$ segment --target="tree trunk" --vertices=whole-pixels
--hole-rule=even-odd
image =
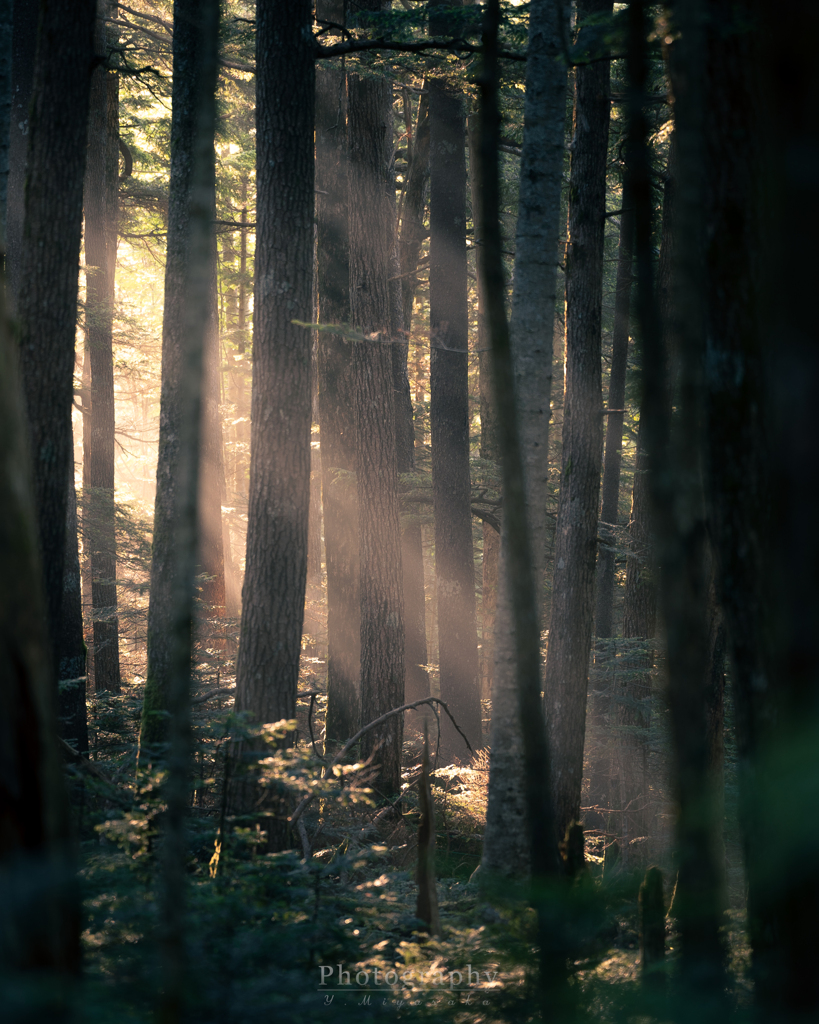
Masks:
[[[722,904],[719,869],[715,856],[715,794],[710,771],[704,686],[708,665],[706,543],[700,459],[704,340],[702,255],[703,227],[703,149],[702,116],[704,111],[702,13],[689,4],[678,5],[681,33],[672,51],[672,79],[675,91],[677,174],[674,225],[674,266],[670,326],[672,344],[679,366],[674,405],[678,411],[673,423],[668,395],[661,321],[653,283],[651,170],[645,113],[647,24],[643,2],[635,0],[629,11],[628,65],[631,88],[628,158],[635,208],[635,255],[638,289],[636,309],[643,351],[644,423],[646,447],[652,469],[649,478],[655,515],[661,606],[666,629],[669,700],[675,760],[674,783],[678,803],[677,834],[679,869],[676,904],[680,935],[682,977],[689,986],[696,986],[703,1012],[716,1015],[724,1011],[724,953],[720,932]]]
[[[21,250],[18,302],[22,372],[30,434],[34,489],[50,636],[53,650],[62,602],[68,474],[73,448],[71,419],[78,282],[78,268],[82,221],[82,200],[95,0],[85,0],[69,8],[56,0],[44,0],[41,10],[35,67],[25,195],[25,232]],[[54,188],[54,167],[60,167],[60,188]]]
[[[465,114],[463,96],[442,80],[434,79],[429,84],[430,154],[430,412],[436,571],[438,586],[438,614],[440,693],[474,750],[483,744],[478,685],[478,655],[475,598],[469,453],[468,335],[466,229]],[[442,753],[445,763],[468,758],[468,750],[448,718],[442,724]],[[449,33],[449,19],[430,16],[430,31],[433,35]]]
[[[143,768],[153,761],[164,763],[185,758],[185,724],[191,656],[191,627],[197,534],[196,513],[199,468],[205,335],[211,310],[212,235],[214,181],[212,56],[211,21],[218,21],[209,4],[203,7],[194,0],[176,0],[174,11],[174,77],[172,99],[171,158],[162,350],[162,387],[148,623],[148,661],[140,736],[139,763]]]
[[[404,636],[400,533],[396,462],[396,443],[390,326],[390,291],[388,282],[394,247],[394,202],[389,171],[392,151],[391,90],[385,79],[350,77],[349,134],[350,190],[350,294],[352,323],[366,338],[354,344],[354,369],[358,447],[357,477],[360,543],[361,642],[361,688],[362,722],[369,722],[404,702]],[[372,786],[381,796],[400,792],[402,716],[394,716],[362,738],[362,756],[373,759],[379,770]],[[385,9],[382,0],[369,0],[360,7],[373,11]]]
[[[311,331],[292,322],[311,320],[314,229],[313,139],[315,89],[310,4],[305,0],[283,4],[267,0],[257,4],[257,240],[255,272],[250,488],[246,568],[237,674],[237,710],[249,712],[255,721],[265,723],[294,718],[306,587],[310,476],[311,382]]]
[[[518,428],[525,473],[525,499],[539,622],[542,626],[542,589],[546,555],[546,506],[548,482],[548,444],[552,366],[552,343],[556,290],[566,94],[566,70],[561,62],[563,17],[560,0],[539,0],[530,7],[523,150],[520,171],[520,191],[512,311],[511,340],[514,362]],[[518,875],[528,869],[529,845],[521,728],[517,705],[516,648],[507,584],[502,586],[498,603],[495,674],[492,696],[492,730],[488,808],[482,866],[490,871]],[[501,579],[508,580],[509,537],[505,518],[501,557]]]
[[[3,277],[0,273],[0,504],[3,510],[0,520],[0,748],[0,949],[3,971],[77,972],[80,962],[80,905],[71,878],[70,833],[66,797],[57,745],[56,688],[37,540],[36,514],[31,485],[31,467],[16,344],[8,329]],[[49,1015],[54,1015],[53,990],[49,986]]]
[[[5,255],[7,231],[6,227],[10,148],[10,118],[12,106],[13,29],[13,0],[4,0],[0,7],[0,247]]]
[[[353,345],[342,336],[319,332],[317,358],[326,570],[327,574],[328,698],[326,733],[328,741],[344,742],[360,728],[359,693],[360,667],[360,623],[358,514],[356,487],[350,475],[356,471],[356,458],[353,371]],[[342,324],[350,321],[347,138],[347,81],[344,69],[325,65],[316,71],[316,181],[318,318],[321,323]],[[317,17],[341,23],[344,11],[335,0],[326,0],[317,7]]]
[[[545,685],[558,833],[562,836],[570,823],[579,817],[583,767],[588,669],[593,624],[595,571],[602,444],[601,355],[601,320],[607,148],[610,104],[609,63],[602,61],[575,68],[574,138],[571,160],[568,235],[566,254],[566,366],[561,485],[557,522],[552,607]],[[611,14],[611,0],[579,0],[578,19]]]
[[[86,696],[86,650],[83,635],[81,579],[78,546],[78,521],[74,471],[74,462],[72,456],[68,477],[68,490],[65,560],[61,612],[55,641],[58,667],[58,708],[60,735],[80,753],[87,753],[88,747]]]
[[[602,486],[602,502],[599,531],[605,542],[599,549],[597,557],[595,631],[596,638],[610,638],[613,634],[613,607],[615,576],[616,527],[618,523],[621,461],[627,361],[630,327],[630,306],[632,275],[633,215],[630,198],[624,185],[622,192],[622,207],[615,293],[615,306],[612,336],[612,354],[607,411]]]
[[[401,230],[398,250],[402,315],[400,343],[396,334],[393,349],[393,367],[396,409],[398,473],[411,473],[415,468],[415,428],[407,368],[414,301],[418,285],[417,270],[422,240],[425,234],[424,217],[426,188],[429,177],[429,122],[427,96],[420,96],[414,131],[410,125],[411,107],[406,89],[404,99],[407,128],[408,161],[407,182],[401,209]],[[414,517],[402,523],[402,558],[405,631],[405,699],[408,703],[430,696],[425,613],[424,573],[421,524]],[[419,710],[429,718],[429,708]]]
[[[493,372],[503,478],[504,511],[508,542],[506,566],[513,626],[517,637],[516,664],[527,812],[530,823],[530,863],[533,882],[532,901],[537,913],[540,954],[541,1011],[551,1020],[564,1021],[571,1017],[570,996],[566,984],[566,940],[553,902],[545,898],[546,888],[559,872],[558,854],[549,775],[550,758],[540,690],[540,626],[529,532],[523,455],[519,437],[514,389],[514,361],[505,310],[505,292],[500,225],[500,185],[498,163],[500,116],[498,101],[498,30],[501,9],[498,0],[488,0],[483,35],[484,62],[480,82],[481,116],[481,189],[480,232],[484,247],[484,266],[488,329],[493,353]]]
[[[118,76],[99,65],[92,74],[88,132],[88,151],[84,193],[86,280],[86,342],[91,370],[90,412],[84,420],[84,545],[88,553],[91,575],[94,663],[96,690],[120,691],[119,638],[116,581],[115,481],[115,413],[113,359],[113,328],[118,211],[119,129],[119,99]],[[105,19],[107,4],[101,4],[95,28],[95,50],[104,55],[108,47]]]

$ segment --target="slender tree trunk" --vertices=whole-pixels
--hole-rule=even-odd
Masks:
[[[13,31],[13,0],[4,0],[0,7],[0,247],[5,255],[7,231],[6,227],[10,150],[10,118],[12,106]]]
[[[404,98],[407,132],[408,160],[407,183],[401,210],[401,230],[398,250],[402,314],[401,343],[394,342],[393,359],[399,473],[411,473],[415,467],[415,428],[407,368],[414,302],[418,284],[416,273],[425,230],[424,219],[426,188],[429,178],[429,122],[427,96],[420,96],[414,131],[411,125],[411,106],[405,90]],[[412,518],[402,524],[402,560],[405,619],[405,698],[408,703],[429,696],[430,686],[427,666],[428,656],[426,633],[422,528],[420,522]]]
[[[197,535],[196,513],[199,467],[205,332],[209,321],[212,263],[210,229],[213,217],[214,162],[213,143],[213,33],[218,19],[211,3],[202,6],[194,0],[176,0],[174,11],[174,78],[172,98],[171,157],[162,354],[162,387],[148,623],[148,664],[140,734],[139,765],[174,762],[175,770],[185,772],[188,687],[191,655],[191,628]],[[171,978],[165,980],[173,991],[180,982]],[[181,827],[176,818],[169,828]]]
[[[0,274],[0,506],[0,674],[0,856],[0,957],[4,971],[77,972],[80,962],[80,905],[72,881],[67,803],[57,745],[56,688],[38,548],[36,514],[31,484],[31,465],[16,342],[8,328],[3,278]],[[49,1009],[42,1014],[54,1015],[53,990],[49,987]]]
[[[18,302],[22,373],[30,433],[34,488],[50,635],[55,638],[62,602],[68,474],[73,448],[71,416],[83,187],[95,0],[83,0],[70,8],[56,0],[44,0],[41,10],[35,67],[25,195],[25,232],[21,248]],[[61,188],[54,188],[54,167],[60,167]]]
[[[571,157],[569,218],[566,257],[566,369],[561,486],[557,522],[552,607],[545,685],[558,831],[561,836],[580,813],[588,671],[594,609],[594,591],[602,444],[601,355],[601,317],[607,150],[610,97],[608,62],[602,61],[575,68],[574,140]],[[578,19],[609,14],[613,8],[610,0],[579,0]]]
[[[438,582],[438,620],[441,699],[445,700],[474,750],[483,743],[478,685],[478,655],[474,576],[469,455],[468,339],[466,228],[465,114],[463,96],[442,80],[432,79],[429,84],[430,154],[430,409],[436,573]],[[468,757],[467,748],[448,719],[442,723],[442,752],[445,762]],[[450,21],[438,15],[429,19],[431,34],[447,34]]]
[[[703,64],[702,12],[692,3],[679,4],[681,36],[674,44],[674,75],[677,153],[677,192],[674,219],[674,281],[670,328],[679,370],[675,401],[678,412],[672,424],[666,384],[661,322],[653,284],[651,167],[644,110],[647,20],[642,0],[635,0],[629,11],[628,62],[631,91],[628,158],[635,206],[635,257],[638,283],[637,314],[643,352],[644,422],[646,446],[652,469],[649,478],[656,525],[658,562],[661,566],[660,599],[666,630],[669,700],[674,747],[679,871],[675,903],[680,932],[681,976],[691,991],[698,992],[700,1010],[715,1019],[724,1011],[724,953],[719,931],[722,906],[719,869],[715,857],[715,793],[710,771],[704,684],[708,670],[707,577],[705,571],[706,534],[701,483],[700,446],[704,346],[702,253],[703,231]]]
[[[310,4],[305,0],[285,4],[264,0],[257,5],[257,218],[249,518],[241,632],[237,669],[237,709],[264,723],[294,718],[305,599],[309,508],[311,402],[310,359],[311,333],[292,321],[310,322],[312,307],[311,289],[314,234],[313,138],[315,89]]]
[[[488,328],[492,349],[496,407],[498,415],[508,557],[505,564],[516,638],[516,668],[526,790],[526,807],[530,823],[532,900],[537,912],[542,1010],[551,1020],[564,1021],[570,1016],[569,994],[566,984],[566,945],[559,917],[555,918],[555,902],[546,898],[546,888],[559,872],[558,854],[549,773],[550,758],[540,688],[540,627],[526,501],[526,480],[515,405],[513,354],[505,310],[505,291],[500,224],[500,186],[498,164],[500,117],[498,102],[498,30],[501,9],[498,0],[488,0],[483,35],[484,62],[480,82],[481,118],[481,192],[480,231],[485,250],[484,265]]]
[[[84,191],[86,279],[86,342],[91,371],[90,413],[84,421],[84,496],[84,543],[90,559],[95,683],[97,690],[120,691],[119,640],[116,582],[115,481],[115,417],[113,355],[114,286],[117,239],[119,150],[119,111],[118,76],[99,65],[92,75],[88,132],[88,152]],[[95,50],[103,56],[108,48],[105,19],[108,3],[101,3],[95,30]]]
[[[319,332],[317,356],[328,621],[328,702],[326,733],[328,741],[345,741],[360,728],[359,693],[360,667],[360,622],[358,514],[356,487],[350,475],[356,471],[355,408],[353,377],[353,345],[342,336]],[[347,127],[347,78],[343,67],[325,66],[316,72],[317,291],[320,322],[341,324],[350,322],[348,212]],[[342,24],[344,8],[334,0],[326,0],[317,6],[317,17]]]
[[[73,452],[68,477],[68,489],[65,560],[61,612],[55,641],[58,667],[58,711],[61,736],[81,753],[87,753],[88,747],[86,696],[86,650],[83,635],[81,578],[78,545],[78,521]]]
[[[211,256],[207,327],[204,344],[201,445],[199,480],[199,568],[205,577],[201,587],[203,639],[207,647],[224,648],[223,639],[217,635],[226,612],[225,552],[223,539],[222,506],[225,501],[224,449],[220,411],[221,385],[221,367],[217,291],[217,251],[214,237]],[[215,189],[211,213],[215,219]]]
[[[479,373],[479,393],[481,428],[479,455],[483,462],[497,464],[499,460],[497,445],[497,431],[492,391],[491,354],[486,325],[486,302],[483,266],[483,246],[476,236],[475,252],[477,303],[477,342]],[[482,699],[491,697],[494,676],[495,628],[499,577],[500,535],[492,526],[483,523],[480,677],[480,695]],[[477,111],[468,116],[469,152],[469,172],[473,222],[477,233],[480,198],[479,121]]]
[[[602,502],[599,531],[605,543],[600,546],[597,560],[596,587],[595,635],[599,638],[610,638],[613,634],[613,601],[614,597],[616,529],[618,520],[622,443],[626,376],[630,321],[630,307],[632,276],[633,218],[630,198],[624,185],[622,192],[622,207],[615,293],[615,306],[612,336],[612,354],[607,411],[605,417],[606,429],[602,485]]]
[[[400,533],[396,462],[396,441],[390,327],[391,312],[389,283],[394,247],[394,202],[389,171],[392,151],[391,90],[385,79],[350,77],[349,134],[350,190],[350,295],[352,324],[368,339],[356,342],[354,350],[358,452],[357,476],[360,542],[361,646],[361,685],[362,721],[370,721],[404,702],[404,633]],[[386,796],[400,791],[402,717],[396,715],[362,739],[362,754],[379,765],[373,789]],[[384,9],[382,0],[369,0],[360,7],[374,12]]]
[[[538,620],[542,625],[542,587],[546,556],[546,506],[548,482],[548,444],[552,366],[552,342],[556,291],[567,74],[559,56],[562,52],[563,11],[561,0],[538,0],[530,8],[524,129],[511,327],[518,429],[525,474],[525,494]],[[488,870],[516,875],[526,871],[529,847],[522,736],[517,704],[516,642],[508,590],[509,537],[505,518],[501,557],[502,586],[498,606],[488,809],[482,864]]]

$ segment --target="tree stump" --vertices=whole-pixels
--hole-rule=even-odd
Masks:
[[[663,901],[663,890],[662,871],[655,865],[647,870],[639,892],[640,939],[642,975],[644,982],[655,982],[663,976],[655,969],[664,961],[665,947],[665,917]]]

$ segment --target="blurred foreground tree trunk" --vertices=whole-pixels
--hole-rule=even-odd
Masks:
[[[0,518],[0,932],[0,998],[6,1012],[11,1012],[11,995],[4,991],[7,979],[19,970],[40,972],[35,989],[43,992],[42,972],[76,973],[80,964],[80,905],[73,881],[70,851],[68,809],[57,743],[56,686],[43,590],[29,452],[16,345],[5,311],[4,282],[0,274],[0,503],[4,512]],[[50,1004],[54,991],[50,988],[43,1001]],[[13,991],[19,996],[20,977],[16,977]]]
[[[545,693],[552,763],[558,834],[562,838],[569,824],[580,815],[589,659],[594,615],[594,593],[602,446],[601,339],[603,252],[605,217],[607,149],[610,111],[610,64],[604,60],[576,67],[566,272],[566,364],[562,470],[555,545],[552,607],[545,679]],[[578,0],[578,21],[612,14],[612,0]],[[582,24],[577,43],[584,45]]]
[[[545,508],[547,500],[550,402],[552,374],[552,347],[556,293],[567,76],[561,58],[565,11],[561,0],[535,0],[530,9],[523,148],[520,172],[520,193],[512,306],[511,339],[515,378],[516,415],[525,476],[525,498],[539,630],[542,626],[542,596],[547,544]],[[509,531],[504,517],[501,557],[501,585],[497,610],[495,678],[492,693],[492,723],[489,790],[482,870],[516,876],[527,871],[530,854],[522,740],[517,694],[516,651],[517,643],[508,588]]]

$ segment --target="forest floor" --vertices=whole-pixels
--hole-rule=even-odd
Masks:
[[[472,877],[480,859],[489,759],[484,750],[467,766],[440,767],[431,777],[436,819],[436,869],[442,933],[431,939],[416,916],[417,786],[421,749],[416,735],[405,743],[406,785],[401,814],[381,817],[359,789],[333,781],[305,814],[300,850],[269,854],[259,823],[228,818],[218,858],[223,755],[229,715],[223,693],[195,706],[197,787],[192,794],[187,925],[191,1018],[197,1024],[371,1020],[389,1018],[468,1022],[536,1019],[535,922],[524,891],[513,884],[489,896]],[[91,720],[92,758],[97,774],[82,771],[73,775],[73,801],[77,813],[84,906],[85,977],[78,995],[82,1021],[146,1022],[153,1017],[161,972],[158,917],[161,865],[157,807],[150,786],[136,790],[135,755],[141,688],[136,684],[117,697],[94,697]],[[572,974],[578,1021],[680,1020],[672,1000],[641,986],[637,894],[642,872],[605,869],[601,857],[563,898],[574,950]],[[748,1004],[748,959],[739,878],[729,877],[732,908],[726,912],[724,929],[736,1006]],[[300,786],[315,763],[305,712],[300,712],[300,740],[287,769]],[[672,974],[677,949],[673,920],[668,920],[666,973]],[[671,890],[674,878],[666,871],[666,889]]]

